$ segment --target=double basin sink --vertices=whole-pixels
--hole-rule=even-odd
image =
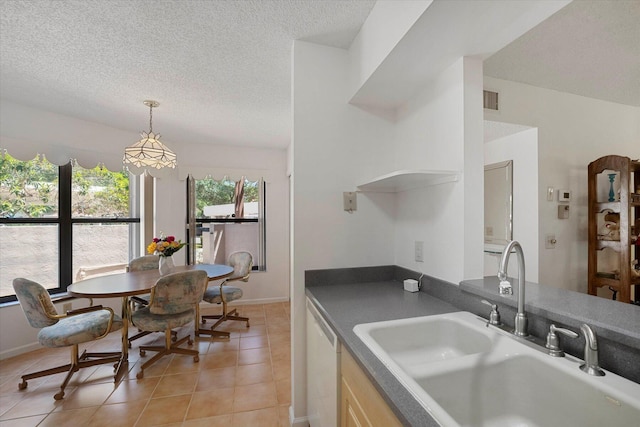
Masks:
[[[572,426],[589,427],[637,425],[640,415],[640,385],[610,372],[601,377],[591,376],[578,369],[582,361],[569,355],[561,358],[548,356],[543,347],[528,342],[496,327],[488,326],[486,320],[468,312],[457,312],[447,314],[362,324],[354,326],[354,332],[441,426]]]

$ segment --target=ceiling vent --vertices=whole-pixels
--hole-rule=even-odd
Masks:
[[[483,92],[483,105],[485,109],[488,109],[497,111],[499,110],[498,105],[498,94],[499,93],[485,90]]]

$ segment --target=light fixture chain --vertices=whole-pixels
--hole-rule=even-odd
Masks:
[[[150,104],[150,123],[149,127],[150,129],[150,133],[152,133],[153,132],[152,127],[152,116],[153,104]]]

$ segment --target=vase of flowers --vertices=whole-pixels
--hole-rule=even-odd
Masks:
[[[174,267],[172,255],[181,249],[187,243],[183,243],[179,240],[176,240],[174,236],[166,236],[160,235],[162,236],[154,238],[147,248],[148,253],[158,255],[159,257],[159,267],[160,275],[165,275],[170,273]]]

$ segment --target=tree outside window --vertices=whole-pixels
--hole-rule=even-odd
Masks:
[[[193,243],[195,250],[195,263],[226,263],[229,255],[234,252],[241,250],[250,252],[254,259],[254,269],[265,270],[265,223],[264,219],[265,189],[263,180],[253,181],[243,178],[237,181],[226,179],[221,180],[209,179],[195,179],[190,177],[195,189],[195,200],[188,203],[194,208],[196,225]]]
[[[135,249],[131,243],[132,236],[136,235],[140,220],[132,214],[130,190],[130,176],[128,172],[120,171],[114,172],[102,167],[87,169],[72,163],[58,167],[39,156],[29,161],[18,160],[5,153],[0,156],[0,302],[15,300],[12,285],[13,278],[24,277],[39,282],[52,293],[65,292],[68,285],[94,271],[109,272],[123,271],[129,259],[134,255]]]

